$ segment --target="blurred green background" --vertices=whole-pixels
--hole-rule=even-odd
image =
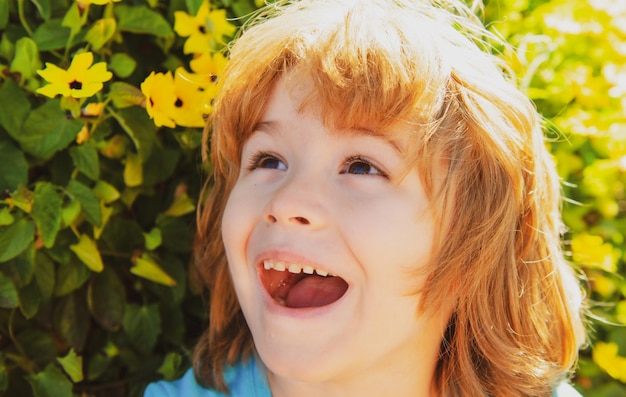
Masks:
[[[204,173],[199,154],[201,130],[196,124],[210,107],[189,107],[199,93],[207,104],[217,89],[223,64],[215,55],[260,2],[252,0],[212,0],[209,7],[200,0],[0,0],[0,396],[140,396],[147,381],[178,378],[190,364],[191,350],[206,321],[203,298],[188,274],[197,203]],[[566,198],[562,213],[568,228],[564,244],[569,259],[584,277],[590,308],[590,344],[582,350],[574,385],[587,397],[626,396],[626,246],[626,3],[622,0],[489,0],[481,14],[489,28],[515,46],[502,51],[545,120],[547,142],[557,162]],[[43,87],[64,80],[78,90],[53,99],[36,91]],[[70,63],[81,52],[93,53],[94,67]],[[201,36],[186,31],[183,25],[201,20]],[[185,75],[203,89],[191,90],[175,77]],[[75,82],[93,80],[96,94],[84,94],[89,86]],[[174,95],[179,99],[174,107],[161,101]],[[155,72],[160,84],[150,84],[150,73]],[[199,52],[198,44],[206,43],[206,53]]]

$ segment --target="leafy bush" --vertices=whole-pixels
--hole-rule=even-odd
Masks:
[[[219,88],[219,76],[227,61],[220,52],[244,17],[261,4],[249,0],[173,0],[1,0],[0,5],[0,353],[0,396],[139,396],[147,382],[160,378],[175,379],[190,365],[190,351],[206,320],[203,299],[187,272],[194,229],[194,213],[204,175],[198,152],[204,115],[211,111],[211,99]],[[547,129],[569,201],[562,211],[569,227],[566,249],[587,275],[595,312],[608,321],[594,323],[594,346],[583,351],[576,384],[588,396],[617,396],[626,393],[626,332],[619,325],[626,324],[626,283],[620,275],[626,271],[624,246],[626,203],[626,32],[617,21],[626,17],[626,9],[620,0],[586,2],[526,0],[507,2],[489,1],[484,16],[500,34],[520,49],[516,54],[503,53],[513,61],[521,82],[549,122]]]
[[[256,8],[252,0],[226,1],[210,5],[202,0],[159,1],[107,0],[3,0],[0,4],[0,66],[2,82],[0,89],[0,272],[0,389],[9,396],[140,395],[146,383],[159,377],[176,378],[189,364],[190,350],[206,319],[203,303],[187,276],[195,220],[194,212],[202,182],[198,149],[202,127],[226,60],[219,52],[235,31],[235,26],[225,18],[246,14]]]
[[[492,27],[518,48],[515,66],[522,79],[521,83],[546,119],[551,150],[557,162],[567,202],[563,206],[563,216],[569,231],[566,236],[566,249],[571,261],[586,273],[592,318],[591,346],[581,352],[580,366],[575,382],[586,397],[609,397],[626,395],[626,282],[626,247],[624,239],[626,235],[626,31],[623,22],[626,17],[626,3],[619,0],[576,2],[565,0],[540,1],[522,0],[514,2],[490,1],[485,11],[487,20],[494,21]]]

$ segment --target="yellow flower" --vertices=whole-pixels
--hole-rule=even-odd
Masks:
[[[147,99],[145,104],[149,117],[153,119],[156,126],[166,126],[172,128],[176,126],[173,117],[176,98],[174,86],[174,81],[170,71],[165,74],[152,72],[144,81],[141,85],[141,90]]]
[[[80,145],[87,141],[89,138],[89,130],[87,126],[85,124],[79,132],[76,138],[76,143]]]
[[[170,71],[165,74],[152,72],[141,85],[141,89],[146,98],[145,106],[148,113],[158,127],[165,126],[173,128],[177,125],[187,127],[203,127],[205,123],[204,117],[209,111],[210,102],[216,95],[217,87],[210,75],[190,73],[180,66],[176,71],[173,77]]]
[[[203,115],[203,105],[205,102],[206,92],[211,83],[209,76],[190,73],[181,67],[176,70],[174,79],[175,93],[174,111],[173,118],[177,125],[188,127],[203,127],[205,123]]]
[[[617,271],[616,265],[617,257],[613,251],[613,246],[609,243],[605,243],[602,237],[585,233],[575,235],[572,239],[571,245],[573,260],[586,266],[606,270],[604,271],[613,272]]]
[[[182,37],[188,37],[184,45],[184,53],[203,53],[215,48],[220,44],[224,44],[224,36],[232,36],[236,29],[236,27],[226,20],[226,10],[216,10],[210,11],[209,2],[205,0],[201,5],[196,16],[192,16],[182,11],[175,12],[175,19],[174,30]]]
[[[86,117],[96,117],[101,115],[104,109],[104,103],[100,102],[95,102],[87,104],[82,110],[81,108],[81,116]]]
[[[87,5],[91,4],[98,5],[105,5],[109,3],[118,2],[123,1],[121,0],[77,0],[75,1],[81,5]]]
[[[619,346],[612,342],[598,342],[593,348],[592,355],[593,361],[602,369],[607,372],[610,376],[623,382],[626,382],[626,358],[618,355]]]
[[[207,52],[196,57],[190,61],[190,68],[197,74],[203,76],[203,80],[204,96],[202,100],[202,114],[207,115],[213,111],[212,105],[213,101],[217,95],[221,85],[220,75],[221,77],[229,60],[220,53],[216,53],[212,56]]]
[[[221,76],[225,68],[228,61],[221,53],[210,54],[205,52],[194,57],[190,62],[190,67],[193,72],[210,76],[212,80],[217,80],[219,76]]]
[[[93,53],[89,52],[84,52],[74,57],[68,70],[62,69],[55,65],[50,63],[46,63],[46,68],[36,72],[49,83],[37,90],[38,93],[53,98],[59,94],[65,97],[82,98],[90,97],[101,90],[104,82],[112,79],[112,73],[106,70],[106,62],[100,62],[93,65]]]

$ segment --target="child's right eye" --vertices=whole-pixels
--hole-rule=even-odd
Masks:
[[[286,164],[277,156],[267,152],[259,152],[252,156],[249,162],[248,169],[250,171],[260,168],[267,169],[275,169],[285,171],[287,168]]]

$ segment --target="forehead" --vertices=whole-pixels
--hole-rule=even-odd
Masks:
[[[341,112],[337,112],[333,109],[329,109],[329,105],[322,102],[322,97],[316,92],[315,87],[305,79],[299,78],[294,78],[293,74],[287,73],[276,82],[270,94],[261,118],[254,126],[253,131],[263,131],[269,133],[274,133],[282,127],[295,127],[302,122],[302,118],[306,118],[309,122],[318,123],[320,128],[324,128],[332,134],[336,134],[344,136],[368,136],[379,137],[389,141],[401,152],[400,148],[405,147],[401,142],[407,140],[410,130],[409,124],[399,122],[383,129],[377,123],[357,118],[345,119],[341,117]]]

